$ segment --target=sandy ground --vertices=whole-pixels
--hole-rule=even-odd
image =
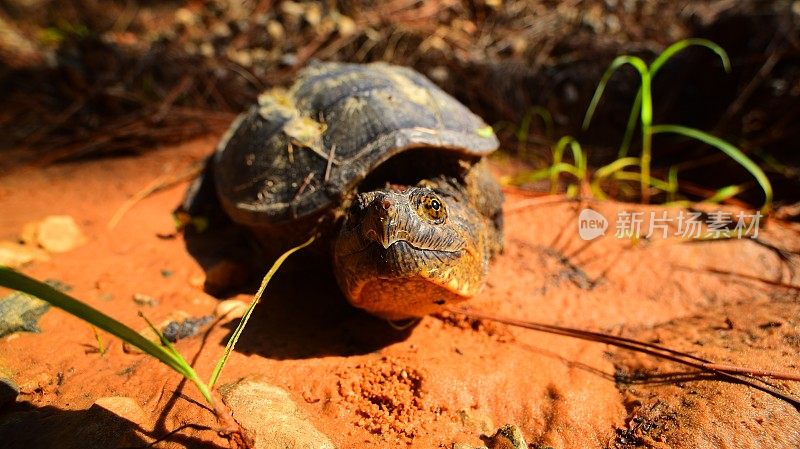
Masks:
[[[402,332],[347,306],[328,272],[295,262],[278,275],[252,319],[222,377],[221,384],[252,376],[286,389],[312,423],[341,448],[450,447],[456,442],[482,445],[481,436],[508,422],[519,425],[532,447],[575,448],[630,447],[688,448],[733,447],[791,448],[800,446],[800,413],[789,403],[752,388],[686,373],[683,367],[597,344],[451,316],[431,316]],[[688,244],[676,239],[633,242],[608,235],[588,243],[578,239],[576,222],[581,203],[564,201],[525,206],[526,196],[509,192],[506,205],[506,252],[493,263],[488,287],[468,304],[475,310],[646,339],[718,361],[768,369],[800,370],[800,283],[792,276],[800,241],[798,226],[771,221],[761,238],[789,252],[789,263],[771,249],[748,240]],[[170,213],[181,200],[188,182],[157,193],[137,204],[112,231],[107,229],[108,220],[127,199],[164,174],[179,172],[212,151],[214,140],[203,140],[139,157],[124,157],[13,171],[0,179],[0,240],[15,240],[26,224],[57,213],[75,217],[88,241],[73,251],[25,266],[24,271],[37,278],[58,280],[72,286],[72,294],[137,329],[145,328],[138,311],[157,323],[179,310],[196,317],[211,314],[219,301],[196,286],[204,271],[175,232]],[[100,397],[131,396],[147,413],[128,445],[139,447],[187,423],[213,426],[213,415],[192,401],[202,401],[192,385],[182,386],[178,374],[142,355],[124,353],[120,341],[105,335],[108,350],[101,356],[91,327],[59,310],[51,310],[40,320],[41,333],[19,333],[0,339],[0,365],[22,388],[16,403],[0,410],[0,440],[12,447],[84,447],[98,440],[86,423],[95,418],[90,407]],[[228,320],[176,345],[203,377],[208,377],[235,323]],[[226,447],[226,442],[211,431],[184,429],[156,447]],[[667,209],[605,202],[590,205],[610,218],[622,210],[662,211]],[[784,393],[800,396],[800,383],[772,381]],[[137,292],[157,299],[156,306],[139,305],[131,299]],[[115,437],[132,432],[126,421],[113,432]],[[233,295],[247,302],[249,293]]]

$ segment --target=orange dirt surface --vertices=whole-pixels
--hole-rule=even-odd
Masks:
[[[461,442],[477,446],[504,423],[518,424],[531,447],[576,448],[632,447],[681,448],[795,448],[800,446],[800,413],[790,404],[753,388],[696,374],[678,365],[606,346],[447,314],[426,317],[407,330],[398,330],[346,305],[330,273],[313,264],[289,263],[268,288],[221,377],[221,385],[249,376],[286,389],[307,418],[340,448],[449,447]],[[784,250],[784,254],[749,239],[687,244],[675,238],[636,240],[614,238],[613,222],[604,237],[586,243],[577,236],[577,214],[586,204],[570,201],[542,201],[525,207],[526,194],[507,192],[506,251],[493,263],[487,287],[467,307],[504,316],[614,333],[655,342],[720,362],[776,370],[800,371],[800,283],[793,277],[800,245],[798,226],[772,221],[761,232],[761,239]],[[196,287],[204,272],[175,230],[171,213],[184,196],[188,181],[156,193],[135,204],[112,231],[108,222],[124,202],[163,175],[180,172],[210,153],[215,143],[210,138],[142,156],[88,161],[5,173],[0,180],[0,240],[16,240],[26,224],[51,215],[72,215],[87,239],[79,248],[25,266],[22,271],[40,279],[56,279],[73,287],[70,293],[138,330],[146,327],[138,312],[159,323],[179,311],[198,318],[212,313],[219,300]],[[130,433],[126,446],[139,447],[167,435],[156,447],[227,447],[227,442],[212,431],[189,427],[167,436],[185,424],[214,427],[215,421],[193,386],[147,355],[125,353],[119,340],[102,333],[108,350],[100,355],[91,326],[53,308],[39,321],[42,333],[19,333],[0,339],[0,366],[21,388],[17,402],[0,410],[0,422],[8,423],[4,437],[14,447],[86,447],[97,410],[89,407],[100,397],[132,397],[147,415],[135,426],[126,421],[96,432]],[[207,379],[237,321],[226,319],[175,345]],[[609,218],[625,210],[677,212],[673,209],[594,201],[588,205]],[[800,396],[799,383],[772,379],[771,383],[786,394]],[[158,303],[134,302],[135,294],[153,297]],[[254,289],[232,296],[248,302]]]

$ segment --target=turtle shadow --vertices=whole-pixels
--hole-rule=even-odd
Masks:
[[[290,257],[281,267],[270,282],[236,346],[236,351],[276,359],[300,359],[334,355],[341,356],[367,354],[408,338],[414,326],[410,326],[401,330],[387,321],[373,316],[351,306],[340,291],[336,282],[328,255],[319,249],[309,248]],[[186,233],[187,250],[207,272],[222,260],[238,260],[247,271],[244,283],[219,291],[206,284],[206,292],[220,299],[242,294],[252,297],[258,289],[262,277],[273,261],[261,254],[254,243],[240,232],[227,230],[223,236]],[[224,346],[239,321],[235,320],[223,325],[231,331],[219,342]]]
[[[414,326],[400,329],[387,321],[368,314],[349,305],[339,290],[332,273],[330,264],[315,260],[313,254],[304,254],[285,265],[270,283],[237,344],[236,351],[247,354],[254,354],[273,359],[301,359],[325,356],[345,356],[371,353],[408,338]],[[238,324],[238,319],[224,324],[232,333]],[[248,293],[253,294],[259,285],[250,286]],[[225,345],[230,336],[230,332],[219,343]]]

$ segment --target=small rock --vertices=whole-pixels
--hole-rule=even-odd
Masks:
[[[18,385],[12,380],[4,376],[0,376],[0,410],[7,404],[15,402],[20,390]]]
[[[245,379],[238,382],[221,387],[220,392],[224,401],[230,408],[234,419],[254,436],[256,449],[333,449],[334,445],[327,436],[322,433],[307,419],[303,417],[298,407],[292,400],[288,392],[276,386],[252,380]]]
[[[238,300],[226,300],[221,302],[215,307],[214,316],[218,318],[234,319],[242,317],[248,308],[248,304]]]
[[[517,426],[511,424],[507,424],[498,429],[497,431],[492,437],[481,437],[487,445],[488,449],[528,449],[528,446],[521,431]]]
[[[122,418],[137,424],[144,424],[147,419],[147,415],[143,409],[138,404],[135,400],[129,397],[114,396],[100,398],[94,403],[92,407],[100,407]]]
[[[12,242],[5,241],[0,243],[0,265],[4,265],[13,268],[18,268],[34,261],[46,261],[50,259],[47,253],[37,248]]]
[[[52,253],[61,253],[69,251],[84,243],[85,239],[78,226],[72,217],[65,215],[55,215],[47,217],[39,223],[36,234],[36,241],[45,250]]]
[[[140,293],[135,293],[133,296],[133,300],[137,305],[153,307],[158,305],[158,301],[154,298],[148,295]]]
[[[247,282],[249,275],[247,268],[240,263],[229,259],[223,259],[212,266],[207,270],[204,285],[205,290],[212,295],[220,294],[230,289],[242,286]]]
[[[214,320],[212,314],[197,318],[188,318],[182,321],[173,321],[169,323],[162,329],[162,333],[167,340],[173,343],[181,339],[190,337],[196,334],[207,324]]]
[[[19,292],[14,292],[7,296],[0,299],[0,338],[16,332],[29,332],[36,333],[40,332],[38,325],[39,319],[49,310],[50,306],[47,302]]]

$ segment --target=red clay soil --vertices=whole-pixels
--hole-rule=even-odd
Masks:
[[[597,344],[448,315],[427,317],[404,332],[346,306],[329,273],[294,265],[279,273],[246,329],[222,376],[221,384],[252,376],[286,389],[313,424],[341,448],[450,447],[458,441],[482,446],[480,437],[507,423],[519,425],[531,447],[576,448],[633,447],[683,448],[730,447],[797,448],[800,444],[800,414],[791,404],[750,387],[691,375],[681,366]],[[581,203],[558,201],[526,206],[527,196],[508,192],[506,250],[492,265],[488,286],[468,307],[511,317],[597,330],[653,341],[720,362],[777,370],[800,371],[800,285],[792,277],[800,242],[798,226],[771,221],[760,238],[788,251],[789,263],[771,249],[748,239],[691,244],[675,239],[633,242],[608,235],[588,243],[578,239],[576,221]],[[0,240],[15,240],[26,224],[57,213],[73,216],[88,239],[84,246],[26,266],[24,272],[41,279],[56,279],[73,287],[72,294],[137,329],[145,328],[140,311],[157,323],[178,310],[197,317],[211,314],[219,301],[196,286],[204,271],[187,250],[182,235],[175,235],[171,213],[186,191],[186,181],[138,202],[112,231],[106,224],[123,202],[163,175],[183,170],[212,151],[214,140],[203,140],[142,156],[91,161],[9,172],[0,179]],[[0,339],[0,365],[22,388],[16,403],[0,411],[0,421],[14,419],[22,423],[4,436],[16,446],[83,447],[94,401],[105,396],[131,396],[147,413],[135,433],[128,424],[113,428],[116,435],[131,432],[130,445],[141,446],[185,424],[214,426],[214,419],[191,384],[183,385],[179,376],[147,356],[124,353],[120,341],[105,334],[106,354],[98,354],[92,327],[54,308],[40,320],[41,333],[19,333]],[[176,345],[206,379],[236,322],[227,320]],[[186,428],[155,447],[226,447],[228,443],[212,431]],[[590,206],[610,218],[622,210],[668,210],[600,201]],[[772,380],[780,391],[800,397],[800,383]],[[131,299],[137,292],[157,299],[157,306],[139,305]],[[234,297],[248,302],[250,295],[242,292]]]

